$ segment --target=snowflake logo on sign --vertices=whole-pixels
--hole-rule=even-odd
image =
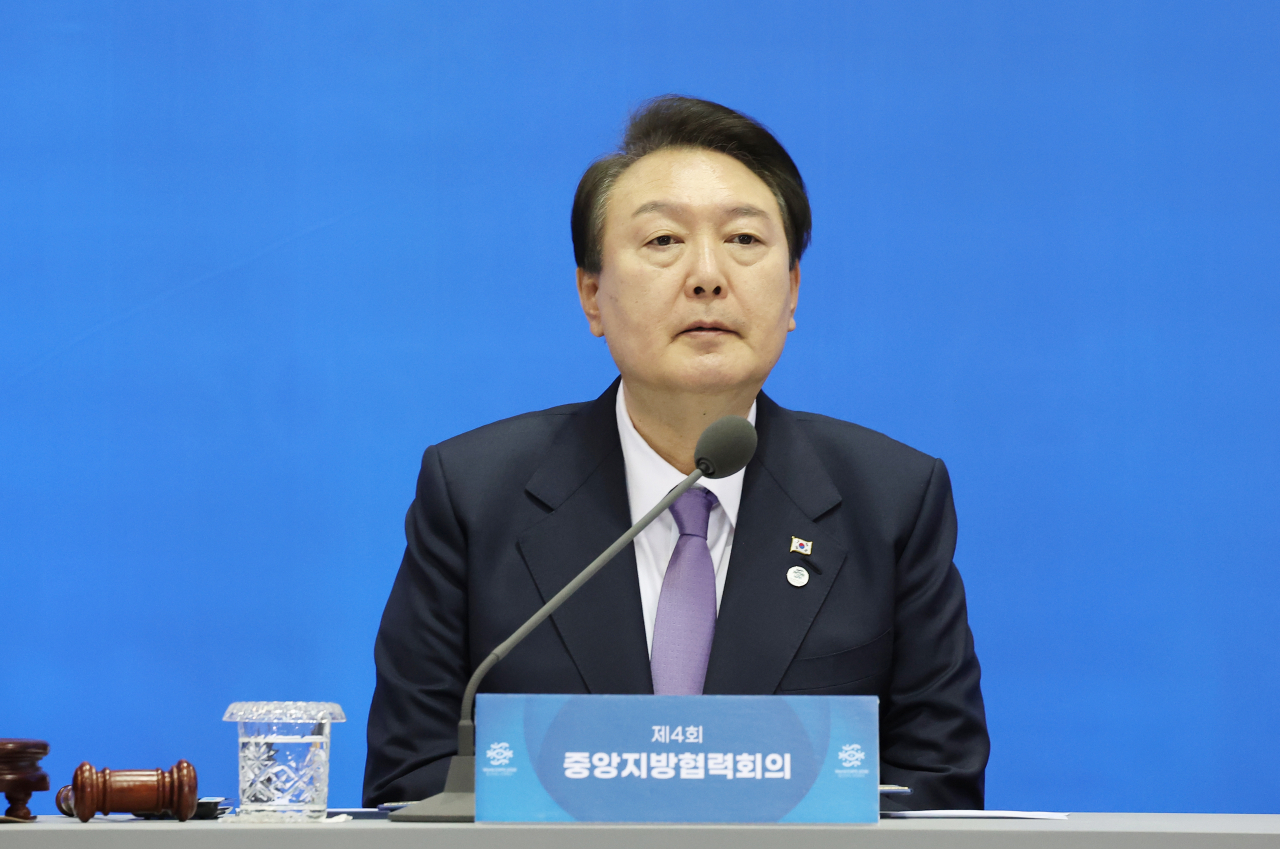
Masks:
[[[493,766],[503,766],[510,762],[514,755],[512,748],[505,742],[492,743],[486,752],[486,756]]]
[[[866,754],[858,744],[849,744],[843,746],[838,755],[838,757],[845,768],[853,768],[859,766],[865,758]]]

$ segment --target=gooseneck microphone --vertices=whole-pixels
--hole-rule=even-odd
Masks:
[[[731,476],[745,467],[753,455],[757,444],[756,430],[746,418],[731,415],[720,418],[705,429],[695,447],[695,469],[649,511],[553,597],[508,638],[496,647],[476,669],[467,684],[462,698],[458,734],[458,754],[451,759],[445,787],[441,793],[392,812],[389,816],[394,821],[460,822],[474,821],[474,772],[475,728],[472,716],[475,695],[483,678],[495,665],[610,561],[643,530],[702,477],[715,479]]]

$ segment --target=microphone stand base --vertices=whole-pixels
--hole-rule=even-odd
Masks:
[[[395,822],[474,822],[475,818],[475,756],[452,756],[445,785],[442,792],[390,813],[388,818]]]
[[[389,820],[396,822],[475,822],[475,794],[443,792],[389,813]]]

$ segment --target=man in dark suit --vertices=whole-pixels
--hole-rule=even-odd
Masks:
[[[675,97],[655,100],[633,118],[620,152],[591,166],[579,186],[572,219],[580,298],[592,332],[605,338],[622,375],[599,399],[498,422],[428,448],[406,523],[408,546],[382,620],[375,649],[378,679],[369,719],[364,804],[418,799],[440,791],[455,743],[462,689],[475,666],[658,499],[636,504],[692,471],[694,446],[705,425],[725,414],[748,416],[758,428],[759,446],[746,470],[686,495],[699,503],[695,521],[673,507],[492,671],[481,689],[498,692],[575,693],[867,694],[880,696],[881,782],[909,785],[914,794],[886,804],[918,808],[981,808],[989,744],[962,583],[952,561],[957,530],[949,480],[943,463],[857,425],[780,408],[760,390],[794,324],[801,256],[810,234],[809,208],[800,175],[782,146],[756,122],[717,104]]]

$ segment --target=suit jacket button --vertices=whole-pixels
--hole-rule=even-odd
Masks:
[[[786,576],[789,583],[793,586],[798,587],[802,587],[808,583],[809,577],[808,571],[803,566],[794,566],[787,571]]]

